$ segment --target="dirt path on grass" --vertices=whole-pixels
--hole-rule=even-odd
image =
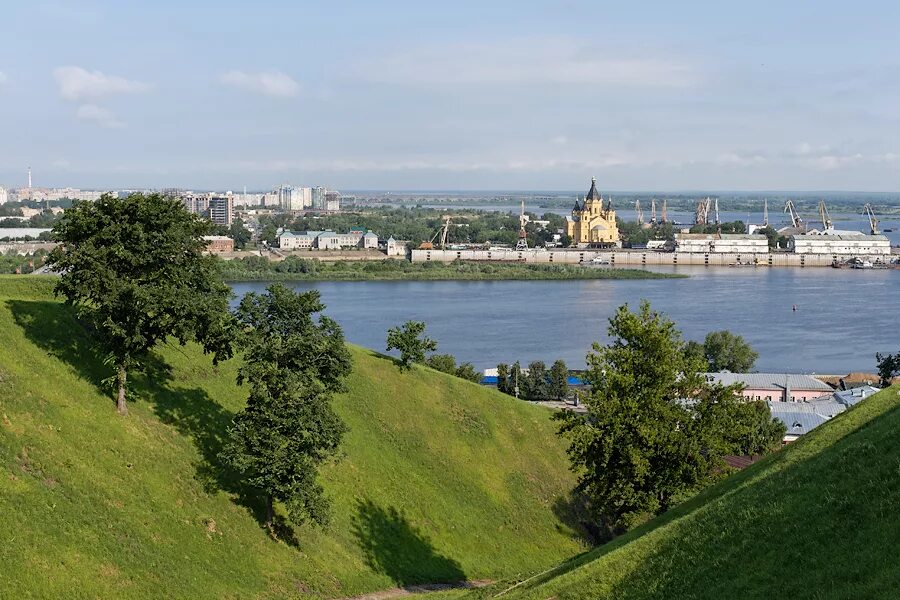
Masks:
[[[344,600],[387,600],[431,592],[443,591],[455,589],[472,589],[486,586],[492,584],[492,580],[485,579],[454,583],[421,584],[394,588],[373,592],[367,594],[341,599]]]

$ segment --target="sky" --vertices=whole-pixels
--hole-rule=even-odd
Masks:
[[[580,190],[595,176],[602,190],[825,190],[900,191],[900,3],[884,1],[699,2],[509,1],[421,1],[239,2],[223,0],[2,1],[4,35],[0,37],[0,186],[23,187],[31,165],[36,186],[111,188],[269,189],[282,183],[322,185],[341,190]]]

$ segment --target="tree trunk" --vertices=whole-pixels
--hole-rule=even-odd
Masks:
[[[127,374],[124,365],[120,365],[118,371],[118,375],[117,379],[118,383],[117,410],[120,415],[127,415],[128,411],[126,403],[126,384]]]
[[[273,497],[268,494],[267,499],[266,525],[270,531],[272,531],[274,519],[274,512]]]

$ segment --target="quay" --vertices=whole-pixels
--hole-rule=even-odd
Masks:
[[[840,263],[854,259],[867,260],[876,265],[889,265],[894,257],[882,255],[862,256],[858,254],[801,254],[786,252],[751,253],[747,252],[662,252],[647,250],[606,249],[529,249],[525,250],[505,249],[412,249],[411,262],[439,262],[446,263],[457,261],[533,263],[538,264],[594,264],[613,267],[678,266],[801,267],[830,267],[836,262]]]

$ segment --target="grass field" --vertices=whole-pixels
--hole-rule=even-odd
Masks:
[[[810,433],[797,442],[612,543],[582,555],[502,595],[503,599],[682,599],[747,599],[808,598],[812,599],[897,598],[900,587],[898,560],[900,525],[900,386],[894,386],[872,397]],[[452,592],[448,597],[489,597],[511,587],[505,582],[473,593]]]
[[[97,386],[108,373],[68,310],[51,296],[52,279],[0,276],[0,596],[14,598],[233,598],[338,597],[418,582],[483,578],[506,579],[545,569],[585,549],[571,523],[565,497],[573,482],[549,413],[474,384],[420,367],[401,374],[390,360],[360,348],[352,348],[354,367],[349,392],[338,399],[335,407],[350,426],[341,461],[326,467],[326,488],[333,501],[333,521],[327,529],[283,527],[280,541],[273,541],[261,527],[262,507],[216,459],[223,433],[247,391],[235,386],[236,359],[215,367],[196,347],[163,347],[146,375],[133,376],[135,397],[128,417],[117,416],[111,398]]]

